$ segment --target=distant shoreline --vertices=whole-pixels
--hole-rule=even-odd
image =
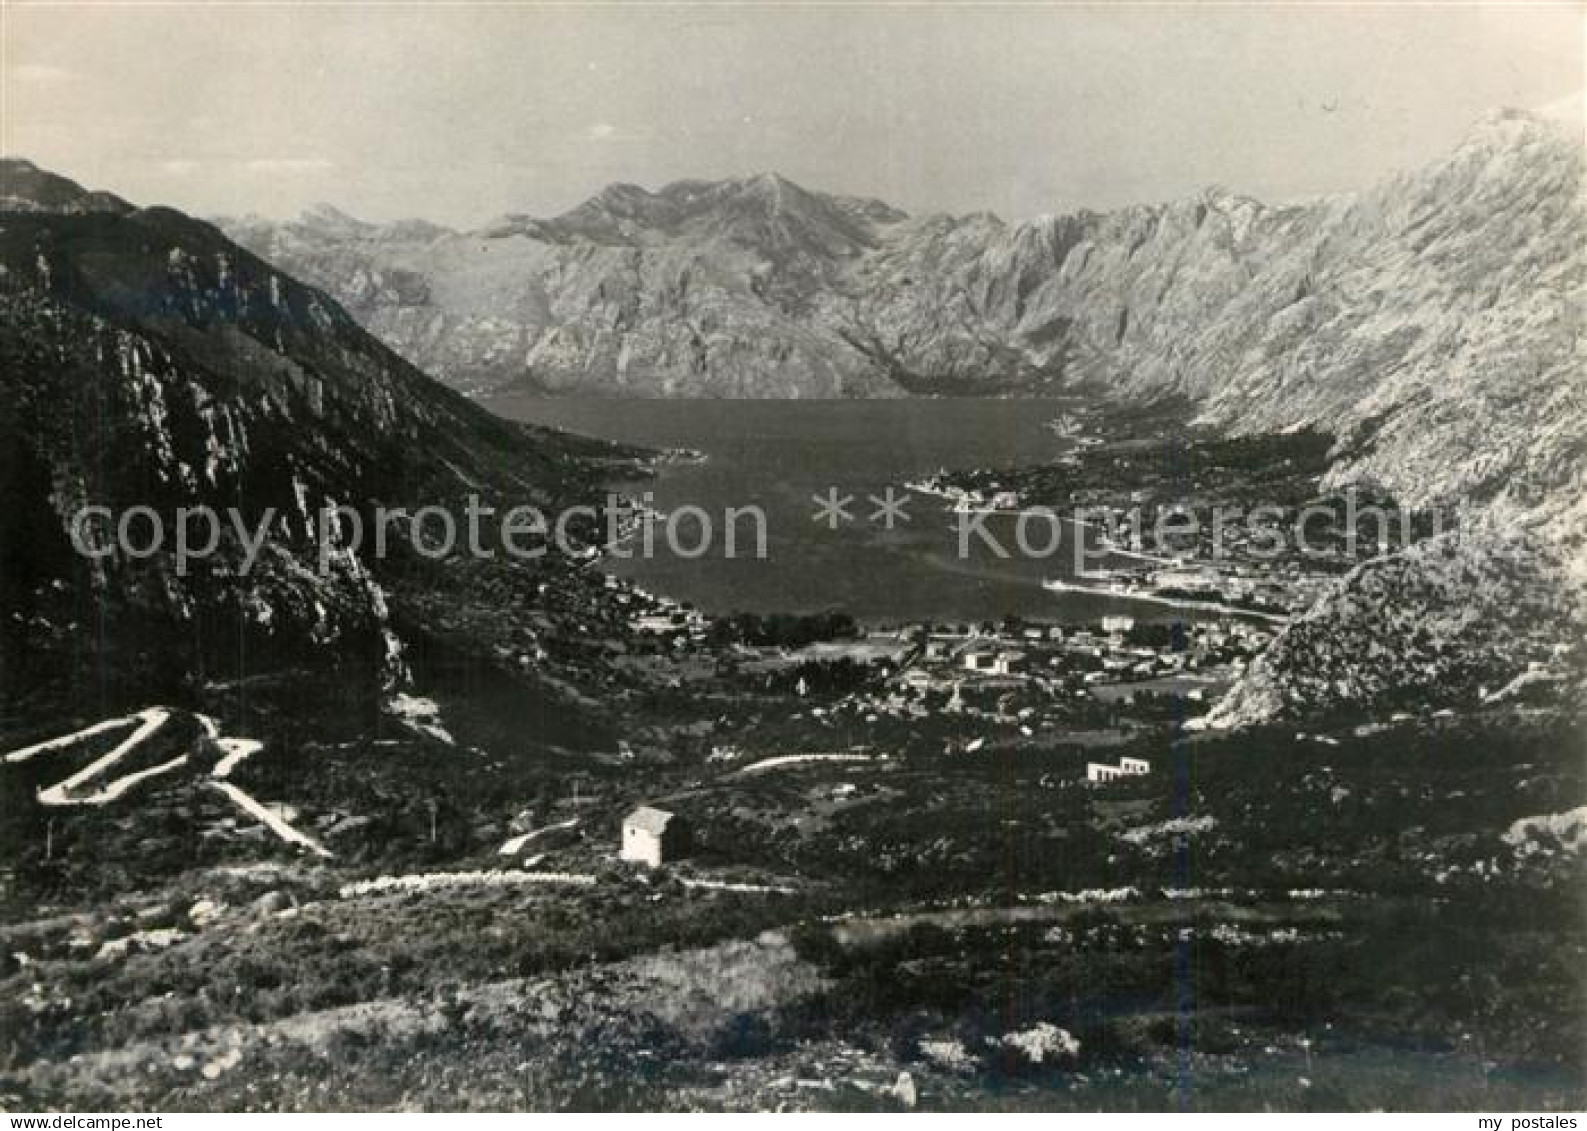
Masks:
[[[1290,617],[1208,601],[1202,601],[1162,596],[1150,593],[1122,592],[1105,587],[1083,585],[1058,579],[1042,581],[1042,587],[1050,592],[1071,592],[1094,596],[1146,602],[1169,607],[1221,613],[1232,616],[1254,617],[1278,624],[1288,623]]]

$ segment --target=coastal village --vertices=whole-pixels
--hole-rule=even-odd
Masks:
[[[1076,577],[1052,577],[1042,583],[1050,591],[1125,598],[1160,607],[1252,617],[1278,623],[1309,606],[1356,557],[1346,549],[1336,523],[1329,521],[1300,552],[1255,553],[1264,536],[1261,528],[1238,522],[1197,531],[1170,547],[1155,546],[1153,523],[1138,499],[1131,508],[1098,502],[1072,508],[1067,520],[1092,534]],[[988,490],[959,486],[946,473],[908,484],[910,490],[947,500],[954,514],[1014,515],[1035,504],[993,481]],[[1170,508],[1161,522],[1169,530],[1190,509]]]
[[[1143,693],[1179,698],[1191,705],[1210,703],[1269,641],[1276,629],[1259,619],[1232,615],[1185,621],[1148,620],[1117,612],[1089,624],[1032,623],[1015,618],[978,624],[921,624],[863,629],[796,648],[734,643],[720,659],[743,671],[766,675],[804,669],[812,665],[850,664],[878,677],[875,687],[852,697],[847,703],[881,713],[923,713],[929,697],[947,696],[939,709],[948,713],[969,710],[972,699],[1032,690],[1048,701],[1067,698],[1106,702],[1131,701]],[[711,618],[690,605],[634,587],[626,587],[633,630],[678,654],[711,650]]]
[[[1013,515],[1059,497],[1084,508],[1089,567],[1079,574],[1047,578],[1044,589],[1106,598],[1091,617],[1007,617],[973,623],[857,623],[842,614],[786,615],[780,627],[748,615],[720,616],[614,576],[604,583],[623,611],[637,650],[672,672],[681,693],[727,689],[740,698],[765,697],[754,713],[731,706],[715,721],[706,753],[676,799],[607,794],[603,804],[620,857],[648,868],[689,855],[691,822],[735,805],[746,783],[771,775],[806,784],[802,806],[842,808],[888,796],[890,774],[943,760],[969,765],[1011,756],[1038,759],[1035,788],[1108,793],[1151,778],[1154,759],[1141,756],[1143,736],[1203,716],[1283,627],[1357,558],[1336,513],[1325,511],[1305,553],[1260,554],[1261,529],[1240,525],[1166,545],[1151,539],[1150,507],[1225,502],[1218,465],[1268,466],[1281,517],[1291,518],[1316,488],[1310,437],[1288,437],[1258,451],[1212,449],[1188,496],[1132,464],[1137,486],[1124,496],[1106,487],[1105,467],[1130,454],[1068,417],[1051,430],[1074,443],[1073,454],[1046,468],[942,473],[904,485],[951,513]],[[741,862],[707,829],[707,857],[735,871]]]
[[[940,499],[954,513],[1016,516],[1029,511],[1055,514],[1086,539],[1084,555],[1067,554],[1072,573],[1052,576],[1043,583],[1051,591],[1121,598],[1156,608],[1254,618],[1276,625],[1311,606],[1339,576],[1363,561],[1429,535],[1450,517],[1401,508],[1390,498],[1359,488],[1334,493],[1321,489],[1330,440],[1313,432],[1221,439],[1148,426],[1146,436],[1123,436],[1119,421],[1065,415],[1049,424],[1050,431],[1073,444],[1069,453],[1040,466],[943,470],[907,484],[909,490]]]

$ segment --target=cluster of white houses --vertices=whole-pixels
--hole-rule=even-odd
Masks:
[[[1081,695],[1110,686],[1179,679],[1197,673],[1210,673],[1216,678],[1234,673],[1271,638],[1271,630],[1236,619],[1192,621],[1167,641],[1133,640],[1131,634],[1137,622],[1129,615],[1113,614],[1087,626],[1029,625],[1016,628],[934,627],[924,637],[916,663],[904,663],[897,682],[916,693],[945,688],[964,679],[981,688],[1022,683],[1061,681],[1072,694]],[[1176,685],[1174,691],[1195,700],[1205,693],[1200,687]]]
[[[1121,757],[1117,765],[1094,762],[1087,763],[1087,775],[1086,779],[1088,783],[1103,783],[1126,777],[1144,775],[1150,773],[1151,767],[1147,760],[1130,757]]]
[[[636,633],[660,636],[687,636],[697,641],[704,639],[710,620],[701,612],[689,605],[666,596],[654,594],[638,586],[620,581],[616,575],[606,574],[604,587],[612,592],[609,600],[628,611],[630,628]]]
[[[975,638],[957,645],[953,636],[939,634],[928,638],[923,654],[926,659],[955,660],[969,673],[1006,676],[1026,669],[1031,658],[1026,650],[1006,647],[999,636]],[[1084,648],[1100,658],[1108,645],[1116,650],[1124,647],[1122,636],[1134,627],[1134,618],[1122,614],[1102,617],[1101,626],[1104,636],[1098,637],[1084,629],[1068,629],[1071,649]],[[1063,645],[1066,630],[1058,626],[1025,628],[1021,634],[1027,643],[1043,647]],[[1133,654],[1137,667],[1157,656],[1151,649],[1136,649]]]

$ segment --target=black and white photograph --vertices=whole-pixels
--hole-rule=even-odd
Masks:
[[[878,1113],[1066,1113],[1086,1125],[1125,1113],[1416,1113],[1462,1131],[1579,1130],[1587,1088],[1587,4],[1432,2],[590,2],[487,0],[0,0],[0,1106],[9,1128],[196,1129],[191,1113]]]

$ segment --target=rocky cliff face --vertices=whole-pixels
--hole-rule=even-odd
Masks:
[[[1318,426],[1340,437],[1334,482],[1374,478],[1410,503],[1503,497],[1559,520],[1582,497],[1587,435],[1582,327],[1587,236],[1580,141],[1528,113],[1502,112],[1479,123],[1451,156],[1354,196],[1279,208],[1215,189],[1168,205],[1051,217],[1013,226],[987,215],[910,219],[882,204],[809,192],[777,177],[674,184],[656,193],[618,185],[557,220],[510,217],[471,234],[414,222],[375,227],[323,209],[292,223],[225,222],[239,241],[325,287],[388,344],[455,386],[474,393],[514,389],[578,395],[791,397],[1027,392],[1086,383],[1127,396],[1186,393],[1207,421],[1235,432]]]
[[[1366,476],[1382,480],[1412,505],[1462,496],[1485,502],[1504,498],[1526,509],[1581,499],[1587,452],[1587,360],[1582,335],[1587,287],[1587,210],[1584,206],[1582,151],[1549,126],[1522,115],[1499,115],[1483,123],[1448,160],[1380,187],[1344,209],[1303,263],[1286,263],[1265,273],[1204,347],[1210,360],[1229,362],[1226,381],[1203,385],[1207,418],[1224,426],[1254,429],[1290,426],[1302,420],[1327,425],[1342,438],[1334,481]],[[1288,292],[1297,299],[1279,308],[1275,300]]]
[[[1502,113],[1483,121],[1449,158],[1354,197],[1280,209],[1219,192],[1163,207],[1045,220],[1007,231],[984,219],[923,225],[920,237],[896,242],[864,264],[870,278],[853,314],[907,371],[977,372],[980,339],[952,328],[973,326],[1012,347],[1029,367],[1135,396],[1177,391],[1194,399],[1204,420],[1233,432],[1315,427],[1339,437],[1332,483],[1374,478],[1411,505],[1502,498],[1561,517],[1583,494],[1587,445],[1587,362],[1582,332],[1587,302],[1587,227],[1581,147],[1554,126],[1524,114]]]
[[[244,251],[211,226],[164,208],[140,209],[20,163],[6,163],[0,232],[0,609],[4,612],[3,680],[8,696],[22,693],[55,657],[57,678],[123,686],[208,677],[233,668],[254,672],[312,657],[391,676],[402,662],[383,583],[393,565],[355,551],[338,523],[320,524],[321,507],[341,503],[365,515],[373,507],[451,503],[469,491],[550,507],[590,486],[596,446],[503,422],[425,376],[369,335],[335,301]],[[178,562],[175,541],[182,509],[210,508],[222,518],[215,551]],[[109,508],[81,531],[83,543],[106,553],[91,561],[70,542],[72,518],[89,505]],[[147,508],[116,537],[116,523],[133,507]],[[193,524],[191,547],[207,545],[210,528]],[[154,545],[156,517],[164,542]]]
[[[836,396],[885,394],[891,383],[814,316],[814,303],[903,216],[879,203],[810,193],[777,176],[719,182],[679,182],[653,194],[632,186],[615,185],[566,215],[550,221],[510,215],[477,232],[459,233],[411,222],[377,228],[323,207],[280,227],[252,220],[222,221],[240,242],[326,287],[375,333],[423,368],[469,393],[522,389],[594,395],[663,396]]]

